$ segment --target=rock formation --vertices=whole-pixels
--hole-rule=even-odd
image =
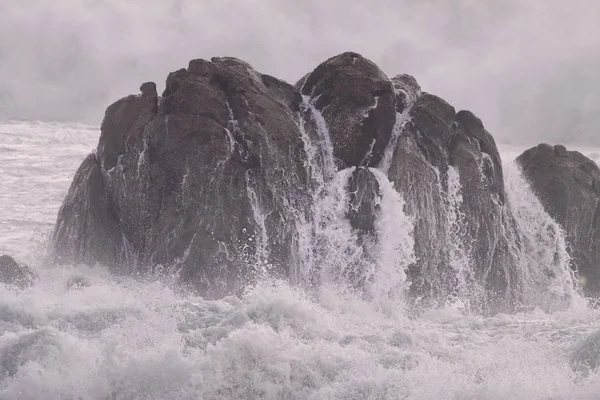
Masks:
[[[434,95],[423,93],[415,79],[405,74],[389,79],[374,63],[350,51],[325,61],[294,86],[254,70],[249,64],[231,57],[191,61],[188,67],[169,74],[162,97],[157,96],[155,83],[147,82],[140,87],[141,95],[125,97],[107,108],[96,153],[83,160],[58,216],[54,237],[57,260],[64,262],[102,263],[120,272],[168,272],[185,285],[205,295],[214,296],[235,292],[264,272],[300,281],[318,274],[323,262],[322,240],[311,240],[332,221],[317,216],[316,207],[337,177],[348,194],[345,215],[359,246],[371,246],[378,241],[376,222],[381,216],[379,181],[371,168],[384,172],[406,202],[406,212],[414,218],[414,250],[418,259],[407,271],[413,307],[443,305],[445,300],[461,291],[479,291],[477,305],[482,310],[512,310],[519,301],[519,278],[509,251],[513,221],[505,200],[501,162],[494,140],[477,117],[467,111],[456,112],[452,106]],[[457,278],[456,251],[471,261],[469,275]],[[313,265],[306,273],[308,257]]]
[[[565,230],[571,253],[573,266],[582,278],[582,285],[586,294],[596,297],[600,295],[600,170],[594,162],[577,151],[569,151],[562,145],[553,146],[546,144],[541,144],[524,152],[517,159],[525,175],[547,211]]]
[[[474,274],[464,276],[466,287],[460,289],[458,281],[456,290],[480,291],[479,307],[489,307],[491,302],[498,307],[517,304],[519,292],[510,291],[509,284],[517,281],[516,262],[509,250],[510,237],[505,234],[513,225],[512,216],[503,203],[505,196],[501,161],[494,140],[477,117],[468,111],[455,112],[454,108],[441,98],[421,91],[413,77],[399,76],[394,79],[398,94],[399,111],[406,113],[397,115],[402,124],[401,131],[389,169],[389,178],[406,200],[408,212],[416,216],[415,231],[415,251],[419,260],[409,268],[414,299],[426,298],[425,293],[434,294],[428,299],[433,301],[438,294],[441,301],[447,296],[448,284],[456,274],[449,266],[453,263],[470,263],[475,267]],[[458,184],[463,195],[452,204],[452,184]],[[449,182],[450,168],[454,171],[457,181]],[[455,221],[449,221],[449,216],[454,217]]]
[[[35,279],[35,275],[29,267],[19,264],[11,257],[7,255],[2,255],[0,258],[0,282],[9,285],[13,285],[21,289],[23,289],[33,284]]]
[[[328,125],[337,166],[343,168],[354,166],[378,166],[390,138],[395,120],[395,97],[391,81],[375,64],[356,53],[348,52],[332,58],[324,62],[295,85],[303,95],[307,95],[316,100],[315,106],[321,111]]]
[[[192,60],[188,69],[169,74],[163,95],[158,103],[154,84],[144,83],[141,96],[129,96],[116,102],[107,109],[96,154],[88,157],[81,166],[59,214],[55,237],[57,254],[64,259],[92,263],[96,261],[119,269],[144,270],[163,267],[201,292],[212,294],[231,292],[261,264],[285,274],[291,262],[289,252],[296,234],[294,222],[290,220],[288,208],[299,207],[307,199],[304,150],[296,119],[302,99],[299,93],[286,83],[254,71],[247,63],[231,58],[215,58],[211,61]]]

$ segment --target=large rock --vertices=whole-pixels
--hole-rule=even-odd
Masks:
[[[147,82],[140,87],[142,94],[128,96],[109,106],[102,124],[98,150],[83,162],[59,213],[54,236],[57,259],[63,262],[102,263],[118,271],[165,270],[204,294],[218,295],[231,292],[265,268],[285,276],[297,272],[304,260],[298,254],[300,224],[310,223],[315,191],[321,182],[328,182],[339,169],[356,167],[350,181],[351,194],[347,215],[361,240],[373,241],[378,197],[377,180],[367,168],[380,163],[392,133],[396,117],[396,94],[393,83],[370,61],[355,53],[344,53],[325,62],[294,87],[273,77],[258,73],[248,64],[233,57],[191,61],[187,69],[178,70],[168,76],[162,98],[157,96],[155,83]],[[310,146],[317,147],[322,168],[308,165]],[[308,110],[309,103],[320,116],[318,122]]]
[[[519,301],[517,267],[509,248],[510,237],[505,233],[513,227],[512,217],[503,205],[505,197],[501,161],[493,137],[485,130],[481,121],[468,111],[455,112],[454,108],[441,98],[427,93],[421,93],[413,77],[399,76],[395,80],[402,106],[397,107],[399,112],[408,113],[403,124],[389,169],[389,179],[404,196],[408,213],[415,216],[415,251],[418,261],[409,268],[411,299],[421,306],[441,305],[451,296],[467,296],[471,298],[471,306],[481,311],[514,309]]]
[[[316,106],[322,113],[328,125],[337,167],[344,168],[355,166],[377,166],[382,158],[390,138],[395,120],[395,96],[392,84],[389,79],[375,64],[356,53],[348,52],[334,57],[321,64],[313,71],[296,84],[303,94],[316,100]]]
[[[456,110],[442,99],[422,91],[414,78],[403,74],[390,79],[373,63],[356,53],[344,53],[325,61],[294,86],[254,70],[249,64],[231,57],[191,61],[188,67],[169,74],[161,98],[152,82],[143,83],[140,95],[125,97],[107,108],[97,151],[83,161],[60,211],[54,235],[57,259],[63,262],[102,263],[117,271],[169,273],[204,295],[217,296],[236,291],[265,271],[311,286],[320,279],[322,267],[360,291],[378,272],[383,196],[385,173],[405,199],[405,212],[415,219],[415,227],[401,226],[402,237],[413,238],[417,261],[408,267],[410,304],[415,310],[443,304],[449,299],[471,297],[474,311],[511,311],[518,305],[521,284],[512,255],[516,241],[514,220],[505,200],[501,162],[494,140],[473,113]],[[388,260],[414,260],[408,252]],[[401,267],[395,265],[386,267],[389,272]]]
[[[347,216],[360,241],[367,239],[372,240],[375,233],[375,222],[378,212],[378,201],[379,197],[377,179],[367,167],[376,167],[381,163],[391,138],[396,118],[396,95],[392,81],[371,61],[354,52],[346,52],[326,60],[294,85],[312,105],[322,118],[327,130],[327,140],[321,142],[323,147],[331,146],[333,170],[355,168],[349,180],[350,203],[348,209]],[[318,122],[309,120],[309,132],[322,129]]]
[[[368,234],[373,236],[375,223],[380,209],[379,203],[379,185],[377,179],[369,169],[360,166],[352,175],[348,186],[348,190],[350,194],[348,218],[352,227],[362,235]]]
[[[285,274],[294,267],[290,252],[297,234],[294,220],[290,219],[289,208],[299,208],[308,195],[305,171],[305,155],[296,117],[302,97],[291,85],[255,71],[246,63],[232,58],[215,58],[211,61],[192,60],[187,69],[170,74],[159,103],[152,83],[141,85],[142,94],[121,99],[108,108],[103,122],[97,153],[88,157],[81,166],[58,216],[54,238],[57,253],[63,261],[108,264],[118,270],[165,269],[202,293],[216,295],[233,291],[255,274],[258,264]]]
[[[111,206],[109,194],[105,187],[105,179],[95,154],[89,154],[79,168],[74,177],[68,193],[59,211],[59,218],[54,230],[55,254],[58,260],[72,261],[90,264],[100,263],[107,266],[115,266],[127,261],[126,253],[128,241],[121,230],[118,218]]]
[[[577,151],[567,151],[563,145],[551,146],[544,143],[523,152],[517,159],[525,175],[547,211],[565,230],[571,252],[573,267],[577,269],[582,278],[582,285],[586,294],[596,297],[600,296],[600,170],[594,162]]]
[[[0,283],[2,283],[15,286],[21,289],[23,289],[33,284],[35,277],[34,272],[27,266],[19,264],[11,257],[7,255],[2,255],[0,258]]]

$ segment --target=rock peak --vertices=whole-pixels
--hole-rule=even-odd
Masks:
[[[152,99],[158,97],[157,88],[155,83],[153,82],[145,82],[139,88],[142,94],[142,96],[147,97]]]

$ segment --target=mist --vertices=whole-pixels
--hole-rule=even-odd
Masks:
[[[600,3],[596,0],[559,1],[551,0],[428,0],[420,1],[376,0],[351,2],[339,0],[255,0],[243,1],[221,0],[5,0],[0,3],[0,119],[35,119],[53,121],[76,121],[99,125],[106,106],[124,95],[138,92],[140,82],[156,81],[161,91],[168,73],[186,66],[190,59],[218,56],[233,56],[246,60],[258,70],[293,83],[325,59],[347,50],[356,51],[378,64],[390,77],[402,72],[414,75],[424,90],[439,95],[459,109],[469,109],[479,116],[498,142],[532,144],[542,141],[572,143],[599,144],[600,108]]]

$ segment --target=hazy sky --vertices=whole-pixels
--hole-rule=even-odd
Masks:
[[[466,108],[475,112],[499,141],[600,141],[600,74],[600,0],[364,0],[31,0],[0,0],[0,118],[24,118],[50,120],[73,120],[99,124],[106,106],[120,97],[137,92],[141,81],[155,80],[161,91],[168,72],[187,66],[189,59],[217,56],[234,56],[250,62],[257,70],[294,82],[328,57],[347,50],[357,51],[375,62],[390,76],[400,73],[412,73],[425,90],[443,97],[458,109]]]

